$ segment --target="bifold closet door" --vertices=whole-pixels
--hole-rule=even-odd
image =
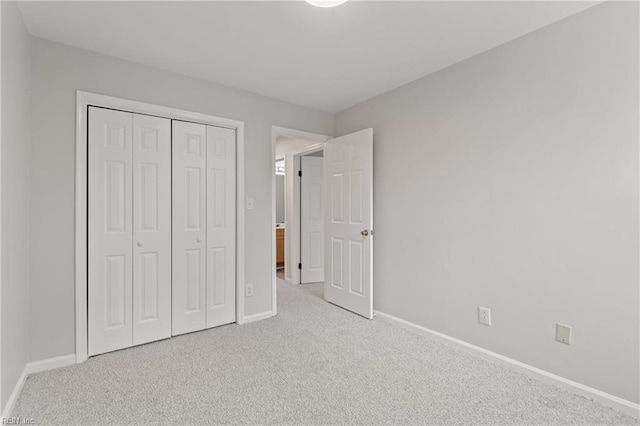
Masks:
[[[88,356],[132,346],[133,336],[132,317],[133,313],[132,304],[133,295],[132,230],[133,213],[132,198],[132,158],[133,117],[131,113],[90,107],[88,114],[88,273]]]
[[[235,322],[235,240],[236,236],[235,209],[235,198],[236,182],[235,169],[236,147],[234,130],[177,121],[173,121],[173,289],[173,335],[181,334]]]
[[[88,118],[88,309],[89,343],[88,352],[90,356],[169,337],[171,333],[171,157],[170,120],[106,109],[90,107]]]
[[[171,120],[134,113],[133,118],[133,271],[133,346],[170,337],[171,333],[171,149]]]
[[[199,330],[206,328],[206,290],[205,286],[206,274],[206,125],[183,122],[173,120],[172,125],[173,199],[173,239],[172,334],[176,335]]]
[[[236,275],[235,271],[236,257],[236,130],[207,126],[207,280],[207,317],[206,322],[207,328],[214,327],[234,322],[236,317]]]

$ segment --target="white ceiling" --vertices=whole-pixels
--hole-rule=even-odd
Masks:
[[[29,31],[35,36],[79,47],[325,111],[335,112],[426,75],[590,7],[598,2],[516,1],[482,2],[478,1],[412,2],[349,2],[331,10],[311,6],[300,0],[280,2],[20,2],[20,8]]]

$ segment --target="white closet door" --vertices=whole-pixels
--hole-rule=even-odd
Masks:
[[[206,324],[208,328],[230,323],[235,321],[235,291],[236,287],[235,270],[236,230],[235,211],[236,173],[235,169],[236,159],[236,130],[207,126],[207,287],[207,315]]]
[[[173,233],[172,250],[173,254],[172,313],[172,334],[176,335],[204,329],[206,325],[206,164],[206,126],[173,120],[172,124],[173,210]]]
[[[134,114],[133,119],[133,292],[133,344],[136,345],[171,337],[171,120],[144,115]]]
[[[93,355],[132,346],[132,160],[132,113],[90,107],[88,114],[89,124],[88,147],[88,331],[88,355]]]

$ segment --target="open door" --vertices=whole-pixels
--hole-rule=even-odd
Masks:
[[[361,131],[333,139],[326,143],[324,158],[325,168],[324,187],[326,192],[325,213],[325,275],[324,294],[327,301],[370,319],[373,318],[373,136],[373,129],[366,129]]]
[[[323,202],[323,157],[301,156],[301,163],[301,249],[301,284],[324,281],[324,272],[323,249],[324,239]]]

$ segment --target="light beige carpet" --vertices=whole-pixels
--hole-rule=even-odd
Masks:
[[[365,424],[640,424],[633,419],[585,398],[542,383],[464,351],[450,343],[414,334],[377,320],[366,320],[323,301],[321,284],[294,286],[278,281],[279,314],[271,319],[241,326],[230,325],[95,357],[82,364],[29,376],[12,415],[34,419],[39,424],[211,424],[215,423]]]

